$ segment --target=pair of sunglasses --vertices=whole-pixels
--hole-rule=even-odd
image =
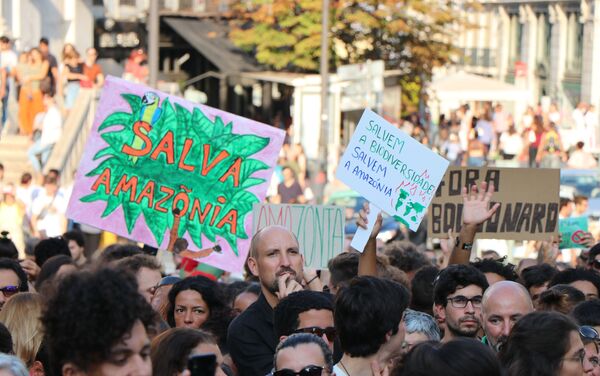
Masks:
[[[0,292],[7,298],[12,296],[18,293],[19,291],[19,287],[17,286],[6,286],[1,288],[0,287]]]
[[[272,376],[321,376],[324,368],[319,366],[311,365],[297,372],[290,369],[283,369],[273,372]]]
[[[590,326],[582,326],[580,327],[579,328],[579,333],[582,338],[589,340],[600,341],[600,336],[596,329]]]
[[[336,336],[337,333],[335,328],[333,327],[322,328],[318,327],[309,327],[305,328],[298,329],[293,333],[304,333],[313,334],[319,337],[323,337],[324,334],[329,341],[329,342],[333,342],[335,340]]]

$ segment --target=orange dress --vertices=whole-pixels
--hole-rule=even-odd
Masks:
[[[40,80],[35,80],[23,85],[20,90],[19,99],[19,123],[20,133],[28,136],[33,133],[33,126],[36,115],[44,110],[43,103],[43,96],[40,87]],[[25,65],[21,67],[24,78],[39,75],[43,68],[41,64],[37,67]]]

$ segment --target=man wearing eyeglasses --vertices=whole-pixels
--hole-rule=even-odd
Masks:
[[[150,305],[157,286],[162,279],[161,270],[161,266],[158,262],[155,257],[144,254],[140,254],[129,257],[123,259],[118,262],[118,267],[123,270],[128,271],[135,276],[138,284],[138,290]]]
[[[458,337],[464,337],[475,338],[481,327],[481,310],[483,294],[488,287],[488,283],[483,273],[469,265],[451,265],[442,270],[434,282],[434,311],[437,316],[446,323],[446,328],[442,342],[447,342]]]
[[[332,354],[325,342],[322,339],[310,334],[302,333],[297,334],[293,334],[281,342],[277,347],[274,359],[274,371],[270,376],[327,376],[331,375],[333,366]]]
[[[330,350],[333,351],[333,344],[336,336],[336,332],[334,326],[332,296],[328,294],[314,291],[304,290],[292,294],[281,300],[274,310],[274,325],[275,333],[280,342],[284,340],[289,336],[295,333],[307,333],[316,335],[324,340],[327,344]]]
[[[12,296],[20,292],[26,292],[30,289],[28,287],[27,276],[17,261],[6,258],[0,258],[0,310],[8,299]]]

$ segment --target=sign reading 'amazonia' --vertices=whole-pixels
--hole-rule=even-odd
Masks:
[[[268,226],[275,225],[283,226],[293,233],[297,239],[304,258],[304,266],[319,269],[327,269],[328,261],[344,250],[345,235],[344,231],[345,221],[345,208],[341,206],[282,204],[255,204],[253,211],[253,233]]]
[[[102,92],[93,128],[80,165],[67,213],[70,218],[157,247],[166,248],[174,221],[174,208],[179,209],[179,236],[187,239],[192,251],[219,245],[221,250],[202,258],[202,262],[230,271],[241,271],[248,251],[252,228],[252,206],[264,199],[274,165],[285,135],[281,130],[247,119],[205,106],[196,105],[151,89],[109,77]]]

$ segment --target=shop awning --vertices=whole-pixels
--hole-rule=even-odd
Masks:
[[[495,102],[500,101],[529,101],[530,97],[529,91],[508,83],[495,79],[464,72],[459,72],[446,75],[434,80],[428,89],[432,97],[440,101],[457,101],[461,102],[476,101],[486,102],[489,101]]]
[[[210,19],[194,19],[184,18],[168,17],[163,20],[177,33],[208,60],[218,68],[220,72],[227,74],[242,72],[249,72],[258,70],[251,59],[240,49],[234,45],[228,38],[227,33],[229,29],[227,26],[216,22]]]

